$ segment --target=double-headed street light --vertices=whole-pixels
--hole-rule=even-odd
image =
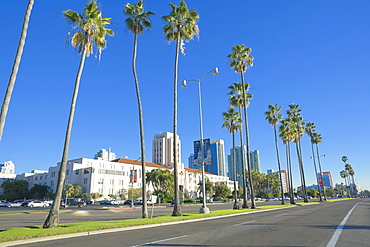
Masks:
[[[208,72],[199,79],[197,80],[192,79],[190,80],[183,80],[182,84],[182,88],[187,86],[186,82],[189,81],[194,81],[198,82],[198,91],[199,109],[200,129],[200,150],[202,166],[202,187],[203,201],[202,206],[199,211],[199,213],[209,213],[210,211],[208,207],[207,209],[206,202],[206,196],[205,181],[204,172],[205,174],[204,154],[203,133],[202,112],[201,90],[200,84],[203,78],[209,74],[216,75],[218,74],[218,69],[217,67],[212,70]]]

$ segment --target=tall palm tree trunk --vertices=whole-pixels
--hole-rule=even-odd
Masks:
[[[318,147],[318,144],[316,144],[316,153],[318,158],[318,162],[320,173],[320,175],[322,183],[322,189],[323,195],[325,202],[327,199],[325,189],[323,182],[323,176],[321,163],[320,159],[320,155]]]
[[[284,197],[284,191],[282,178],[281,169],[280,158],[278,144],[278,140],[277,136],[276,125],[273,125],[274,132],[275,144],[277,159],[278,165],[279,175],[281,190],[282,203],[280,204],[284,205],[285,204]]]
[[[173,141],[174,169],[174,207],[173,211],[172,216],[181,216],[182,214],[180,206],[179,197],[179,191],[178,170],[178,163],[177,156],[178,158],[177,141],[177,88],[178,72],[178,68],[179,50],[181,41],[180,32],[178,32],[177,35],[175,62],[174,71],[174,111],[173,128],[174,136]]]
[[[318,176],[316,164],[315,157],[314,149],[314,145],[315,144],[311,143],[312,151],[312,155],[314,156],[312,156],[314,167],[316,178],[317,183],[318,187],[319,195],[319,200],[322,201],[321,190],[321,185],[320,185]],[[321,181],[322,183],[322,180]]]
[[[243,203],[242,208],[248,208],[247,199],[247,194],[246,177],[246,169],[244,155],[243,135],[242,129],[241,127],[240,132],[240,138],[241,148],[242,156],[241,154],[242,169],[243,187]],[[239,107],[239,111],[241,115],[241,107]]]
[[[295,204],[294,196],[293,183],[292,165],[291,161],[290,150],[290,142],[288,142],[286,146],[286,152],[287,164],[289,180],[290,194],[290,204]]]
[[[145,150],[144,129],[142,107],[138,78],[136,70],[137,45],[138,41],[138,31],[136,31],[134,37],[134,46],[132,64],[133,73],[135,81],[135,85],[137,97],[139,114],[139,123],[140,133],[141,149],[142,177],[142,202],[143,200],[142,207],[142,218],[147,218],[148,216],[147,206],[146,183],[146,163],[145,165],[146,159]]]
[[[21,35],[18,46],[10,77],[1,110],[0,117],[0,139],[1,141],[3,135],[3,131],[9,106],[12,94],[16,79],[21,59],[23,52],[24,47],[27,34],[29,20],[34,2],[34,0],[29,0],[26,11],[22,28]]]
[[[249,184],[251,199],[251,208],[254,209],[256,208],[255,197],[254,192],[252,175],[251,171],[250,156],[249,137],[248,120],[247,110],[245,94],[245,85],[243,73],[242,71],[241,74],[243,95],[243,99],[244,117],[245,130],[246,140],[246,144],[247,162],[248,174],[249,180]],[[246,178],[244,177],[243,179],[245,180]]]
[[[308,200],[306,186],[304,172],[302,158],[300,148],[300,141],[296,142],[296,150],[298,158],[299,167],[301,178],[301,185],[304,198],[304,202],[308,202]]]
[[[235,141],[235,135],[233,130],[232,134],[233,152],[233,159],[234,177],[234,202],[233,209],[239,209],[239,205],[237,201],[237,188],[236,184],[237,176],[236,167],[237,169],[236,162],[236,158]]]
[[[49,214],[44,223],[43,228],[54,228],[58,226],[59,220],[59,210],[60,204],[66,173],[66,169],[68,158],[69,147],[72,128],[75,110],[76,104],[79,88],[81,77],[84,66],[86,55],[86,51],[84,47],[84,49],[81,58],[79,67],[75,82],[75,85],[72,100],[70,108],[69,120],[68,121],[62,158],[58,176],[58,180],[54,202],[51,209],[50,208]]]

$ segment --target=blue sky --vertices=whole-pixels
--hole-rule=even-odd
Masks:
[[[284,114],[290,103],[300,104],[304,121],[316,123],[317,130],[324,137],[319,152],[328,156],[322,160],[323,171],[332,171],[334,183],[344,182],[338,174],[344,167],[341,157],[346,154],[355,171],[358,185],[370,190],[369,169],[370,151],[368,121],[369,102],[370,54],[369,44],[370,36],[370,2],[366,0],[348,1],[337,0],[309,1],[288,0],[284,1],[253,1],[187,0],[188,7],[199,12],[200,39],[186,43],[186,56],[180,56],[179,67],[179,83],[184,79],[198,79],[217,65],[220,72],[217,76],[208,75],[202,82],[204,137],[212,140],[225,139],[227,155],[231,146],[231,135],[221,128],[223,122],[222,113],[228,108],[227,88],[231,83],[240,81],[240,76],[229,68],[226,56],[231,53],[231,46],[242,44],[252,48],[252,54],[255,58],[254,65],[245,75],[246,81],[251,84],[250,92],[254,97],[249,108],[250,148],[259,150],[262,171],[272,168],[277,170],[272,128],[265,120],[264,114],[269,104],[282,105]],[[62,19],[62,10],[71,9],[81,13],[86,2],[81,0],[50,1],[42,0],[35,3],[30,22],[26,44],[3,135],[0,145],[0,162],[11,160],[15,163],[17,173],[28,172],[33,169],[47,169],[60,161],[73,87],[80,57],[74,49],[66,44],[67,33],[72,27]],[[132,159],[140,157],[140,149],[137,104],[131,67],[133,36],[125,27],[122,11],[127,1],[100,0],[103,17],[112,17],[114,37],[108,37],[108,44],[100,62],[93,55],[87,59],[81,82],[69,155],[70,159],[84,157],[91,158],[101,148],[110,148],[120,157],[127,156]],[[156,13],[151,19],[154,28],[139,37],[138,70],[144,111],[147,160],[151,162],[151,144],[154,134],[172,130],[173,84],[173,69],[175,45],[164,40],[162,16],[172,11],[167,2],[146,0],[146,9]],[[1,1],[0,12],[3,20],[0,25],[3,35],[1,41],[0,93],[5,93],[28,0]],[[189,82],[188,87],[178,89],[178,131],[182,144],[182,160],[187,167],[187,159],[193,148],[193,141],[199,138],[199,128],[197,90],[196,83]],[[302,141],[305,171],[308,185],[314,184],[315,180],[309,139],[306,135]],[[295,155],[293,158],[295,187],[299,185],[299,175]],[[284,153],[283,146],[280,142],[280,152]],[[285,168],[285,156],[281,156]]]

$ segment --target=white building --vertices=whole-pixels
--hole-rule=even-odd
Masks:
[[[0,164],[0,186],[4,180],[9,179],[13,179],[16,177],[15,170],[15,166],[13,162],[11,161],[5,161],[4,164]],[[0,195],[4,194],[3,193],[2,189],[0,187]]]
[[[141,180],[141,161],[121,158],[111,161],[83,158],[78,159],[69,160],[67,164],[66,175],[66,184],[77,184],[81,185],[85,193],[92,193],[97,192],[103,195],[103,198],[108,198],[111,193],[113,195],[128,194],[129,187],[138,188],[142,187]],[[28,180],[31,189],[36,184],[45,185],[49,186],[52,192],[55,192],[58,179],[58,174],[60,167],[60,163],[56,166],[50,167],[48,171],[38,171],[34,170],[30,173],[26,173],[17,176],[17,179]],[[182,168],[179,172],[179,181],[180,189],[194,199],[199,196],[198,190],[198,183],[202,180],[198,170],[186,168]],[[215,184],[227,184],[232,191],[233,188],[233,181],[230,181],[228,177],[214,175],[206,172],[205,176]],[[154,169],[169,169],[169,168],[150,162],[146,162],[146,171],[148,172]],[[134,179],[137,182],[130,182],[130,172],[134,169]],[[153,191],[152,186],[146,186],[149,192]]]
[[[11,161],[5,161],[4,164],[0,164],[0,178],[7,178],[14,179],[16,177],[15,170],[15,166],[13,162]]]
[[[169,168],[173,168],[174,166],[174,160],[173,153],[174,149],[173,145],[174,141],[173,140],[174,136],[173,133],[168,132],[164,132],[164,133],[155,134],[152,142],[152,162]],[[181,163],[181,140],[180,142],[179,137],[177,134],[177,152],[178,156],[177,159],[178,163],[182,168],[183,166]]]

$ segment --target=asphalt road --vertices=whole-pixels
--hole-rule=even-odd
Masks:
[[[248,214],[244,214],[185,223],[142,228],[143,229],[126,230],[102,234],[92,234],[88,236],[33,243],[27,243],[26,246],[106,246],[227,246],[339,246],[369,246],[370,240],[370,217],[368,217],[370,206],[370,200],[355,199],[336,202],[325,202],[318,204],[294,207]]]
[[[141,206],[137,206],[134,208],[127,206],[103,206],[97,204],[93,205],[88,205],[82,208],[70,207],[68,212],[64,212],[60,213],[60,223],[69,223],[90,221],[120,220],[137,218],[141,218]],[[0,215],[0,230],[10,228],[43,225],[48,213],[31,213],[29,214],[22,214]],[[173,210],[173,206],[160,206],[162,207],[155,206],[154,209],[148,204],[148,212],[149,218],[151,215],[156,216],[171,215]],[[233,203],[212,203],[207,205],[211,210],[232,209],[233,207]],[[183,214],[194,212],[198,212],[201,205],[183,205],[181,208]],[[35,211],[41,208],[0,208],[0,212]],[[282,202],[257,202],[257,206],[260,205],[279,204]]]

